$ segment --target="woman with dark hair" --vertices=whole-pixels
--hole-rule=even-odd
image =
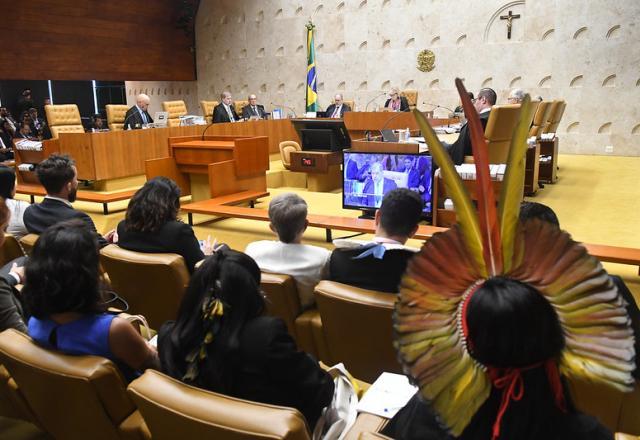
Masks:
[[[19,239],[28,233],[23,220],[24,211],[30,206],[27,202],[13,199],[16,192],[15,188],[16,176],[14,168],[3,165],[0,165],[0,196],[4,198],[7,207],[11,213],[8,225],[7,224],[6,232],[11,234]]]
[[[146,182],[144,186],[135,193],[129,203],[124,220],[119,223],[117,229],[117,243],[120,247],[134,251],[150,253],[175,253],[183,256],[188,269],[192,273],[196,263],[203,259],[205,255],[201,249],[192,227],[178,220],[177,215],[180,208],[180,190],[174,181],[165,177],[157,177]],[[211,253],[211,249],[205,249],[206,253]]]
[[[282,319],[262,315],[265,302],[260,292],[260,270],[254,260],[245,254],[225,248],[214,253],[194,273],[179,311],[177,321],[167,323],[160,329],[158,346],[162,369],[168,374],[187,383],[213,391],[248,400],[297,408],[306,418],[312,430],[322,411],[331,401],[334,387],[332,379],[308,354],[298,351]]]
[[[27,332],[27,328],[25,324],[25,318],[21,302],[16,296],[13,289],[4,277],[0,276],[0,332],[11,327],[23,332]],[[4,231],[9,219],[10,213],[1,197],[0,200],[0,248],[4,243],[5,238]],[[11,275],[15,278],[18,283],[22,278],[22,268],[18,269],[14,266],[11,270]]]
[[[76,355],[96,355],[110,359],[118,366],[127,380],[133,380],[143,369],[156,367],[158,363],[156,349],[146,342],[129,322],[112,314],[105,313],[99,286],[99,251],[96,237],[81,220],[70,220],[49,227],[37,240],[26,266],[26,280],[22,294],[31,315],[28,324],[28,332],[34,340],[45,347]]]

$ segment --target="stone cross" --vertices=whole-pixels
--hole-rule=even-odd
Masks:
[[[500,16],[501,21],[502,20],[507,20],[507,38],[511,40],[512,22],[513,20],[521,17],[519,14],[513,15],[511,10],[509,10],[507,15]]]

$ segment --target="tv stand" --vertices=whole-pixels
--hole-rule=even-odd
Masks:
[[[374,219],[375,217],[375,210],[361,210],[362,212],[362,214],[357,218],[362,219]]]

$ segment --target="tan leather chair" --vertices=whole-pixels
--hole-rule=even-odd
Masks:
[[[67,104],[63,105],[45,105],[45,111],[48,124],[53,138],[58,138],[60,133],[84,133],[85,131],[81,119],[78,107],[76,104]]]
[[[105,108],[106,108],[107,123],[110,130],[113,131],[123,130],[125,119],[126,114],[129,108],[127,105],[106,104]]]
[[[639,436],[631,435],[623,433],[615,433],[615,440],[639,440],[640,438]]]
[[[397,360],[396,352],[393,346],[392,314],[397,295],[389,293],[366,290],[331,281],[323,280],[315,288],[316,302],[321,316],[323,332],[328,346],[331,363],[343,362],[351,374],[361,380],[371,383],[383,372],[402,373],[401,367]]]
[[[101,249],[100,256],[102,266],[109,277],[113,290],[126,300],[129,305],[128,313],[135,314],[141,314],[145,316],[151,328],[159,329],[165,321],[175,319],[190,276],[182,256],[175,254],[149,253],[136,252],[120,248],[116,245],[109,245]]]
[[[0,365],[0,416],[15,419],[19,419],[38,424],[36,419],[19,389],[15,381],[11,376],[7,369],[2,365]]]
[[[301,146],[295,141],[290,140],[281,142],[280,141],[279,148],[283,165],[286,169],[290,169],[291,161],[291,153],[295,151],[301,151]]]
[[[95,356],[71,356],[45,349],[34,343],[28,336],[13,329],[0,333],[0,363],[4,365],[17,384],[29,407],[34,413],[40,427],[55,438],[64,439],[143,439],[149,437],[141,417],[133,403],[126,393],[126,386],[121,374],[113,363],[107,359]]]
[[[213,113],[214,109],[219,103],[219,101],[211,101],[202,100],[200,103],[203,114],[208,124],[211,124],[213,119]]]
[[[175,101],[164,101],[162,104],[164,111],[169,113],[168,118],[168,126],[171,127],[180,126],[180,117],[187,115],[187,108],[185,102],[182,100],[177,100]]]
[[[529,132],[529,136],[535,136],[536,138],[540,138],[540,136],[549,116],[549,112],[551,109],[551,101],[541,101],[535,113],[533,121]]]
[[[348,105],[351,110],[351,111],[355,111],[355,100],[343,100],[343,103],[347,105]]]
[[[21,245],[23,250],[24,250],[25,255],[30,255],[31,251],[35,245],[35,243],[39,237],[39,235],[37,234],[28,234],[26,235],[20,239],[20,245]]]
[[[310,437],[304,416],[295,409],[252,402],[227,396],[190,386],[154,370],[147,370],[142,376],[131,383],[128,388],[129,393],[138,407],[154,440],[172,440],[177,438],[192,439],[203,439],[207,438],[224,440],[275,439],[300,440],[309,440]]]
[[[566,108],[566,103],[563,99],[555,106],[552,104],[549,117],[548,124],[545,128],[544,133],[556,133],[557,131],[563,115]],[[556,102],[554,100],[554,105]]]
[[[417,107],[418,95],[418,90],[412,89],[406,89],[401,92],[400,95],[406,97],[410,108],[412,110],[416,108]]]
[[[4,244],[0,248],[0,267],[4,266],[7,263],[18,257],[24,256],[24,253],[17,238],[10,234],[5,234]]]
[[[249,101],[247,100],[239,100],[234,102],[234,106],[235,110],[239,117],[242,117],[242,112],[244,107],[249,104]]]
[[[506,163],[512,135],[517,124],[520,114],[520,104],[508,104],[506,105],[497,105],[492,108],[485,130],[485,137],[488,141],[489,163],[496,164]]]
[[[361,432],[358,438],[360,440],[392,440],[391,438],[384,435],[380,433],[374,432]]]

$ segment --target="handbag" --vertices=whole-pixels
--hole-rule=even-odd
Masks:
[[[316,425],[312,436],[313,440],[339,440],[343,439],[357,418],[358,391],[352,377],[341,362],[327,370],[334,380],[334,392],[331,404],[323,409],[321,416]]]

